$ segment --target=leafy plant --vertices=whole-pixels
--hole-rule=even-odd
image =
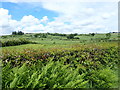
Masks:
[[[69,65],[64,65],[59,62],[60,61],[55,62],[52,61],[48,62],[45,66],[40,63],[36,65],[32,65],[31,67],[26,66],[26,64],[22,65],[24,66],[19,67],[15,67],[11,69],[10,70],[10,65],[7,65],[7,66],[3,68],[3,80],[4,80],[3,84],[3,88],[87,88],[88,82],[89,81],[84,81],[84,78],[85,74],[81,74],[81,76],[78,72],[78,69],[74,69],[69,67]],[[8,77],[10,78],[6,78],[6,76]],[[9,67],[9,71],[8,69]],[[6,81],[8,82],[5,82]]]

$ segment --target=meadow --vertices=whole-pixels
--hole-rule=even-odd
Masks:
[[[0,41],[2,44],[2,49],[1,47],[2,53],[1,52],[2,65],[2,88],[43,88],[47,89],[54,88],[96,88],[94,89],[101,88],[117,88],[119,87],[118,76],[118,63],[119,57],[118,53],[119,47],[118,48],[119,34],[117,33],[111,33],[109,37],[106,33],[93,35],[91,34],[78,34],[74,35],[74,38],[69,37],[67,37],[71,35],[66,34],[62,34],[54,33],[56,34],[48,33],[38,33],[40,34],[33,33],[29,33],[31,34],[17,35],[11,35],[1,36]]]

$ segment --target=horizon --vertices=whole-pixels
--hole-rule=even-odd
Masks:
[[[13,1],[9,2],[0,2],[1,5],[2,3],[2,6],[0,6],[0,19],[1,19],[0,23],[1,35],[5,35],[6,34],[10,35],[12,31],[22,31],[25,33],[48,33],[46,32],[53,33],[64,33],[68,34],[75,33],[81,34],[90,33],[101,33],[118,32],[118,7],[117,2],[51,2],[26,2],[17,3]]]
[[[101,33],[99,33],[95,32],[97,33],[92,32],[95,34],[101,34],[114,33],[120,33],[120,32],[113,32]],[[35,32],[31,33],[26,33],[22,32],[25,34],[40,34],[38,33],[33,33]],[[90,33],[77,33],[78,35],[83,34],[92,34]],[[12,33],[10,34],[0,35],[1,36],[12,35]],[[66,33],[57,33],[60,34],[68,34]],[[75,33],[68,33],[71,34],[77,34]],[[50,34],[55,34],[56,32],[52,33]],[[44,34],[49,33],[51,32],[47,32]],[[14,31],[13,30],[13,32],[14,32]],[[17,32],[17,31],[16,30],[16,32]]]

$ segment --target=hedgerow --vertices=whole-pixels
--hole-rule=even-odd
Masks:
[[[29,43],[34,44],[36,44],[36,42],[34,42],[21,38],[19,39],[15,39],[3,41],[0,41],[0,42],[2,45],[2,47],[11,46],[13,46],[25,44],[31,44]]]

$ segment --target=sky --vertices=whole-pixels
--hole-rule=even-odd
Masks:
[[[5,0],[1,2],[0,3],[0,35],[3,35],[10,34],[14,31],[22,31],[25,33],[44,33],[48,32],[53,33],[68,33],[66,34],[75,33],[80,33],[78,34],[85,33],[100,33],[117,32],[118,30],[118,2],[107,2],[109,1],[103,2],[81,2],[78,0],[71,0],[67,1],[63,0],[61,2],[53,1],[55,2],[46,1],[22,2],[22,0],[21,1],[11,0]]]

